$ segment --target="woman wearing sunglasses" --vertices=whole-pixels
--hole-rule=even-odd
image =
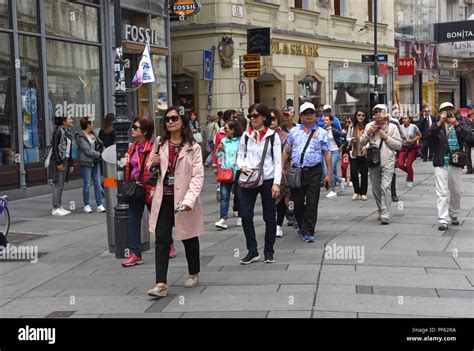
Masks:
[[[159,167],[159,175],[153,197],[149,226],[150,232],[155,232],[156,236],[155,262],[156,266],[156,285],[148,291],[148,295],[155,298],[165,297],[168,293],[167,276],[169,261],[168,253],[172,242],[172,228],[175,227],[176,239],[183,241],[187,259],[189,276],[184,285],[187,289],[195,286],[199,283],[200,261],[200,253],[198,236],[204,232],[203,213],[200,196],[203,185],[204,173],[201,151],[201,147],[195,141],[186,116],[180,116],[178,107],[172,106],[165,112],[163,132],[161,137],[156,141],[159,145],[159,151],[150,159],[149,167]]]
[[[134,180],[143,182],[146,192],[146,196],[144,200],[136,201],[129,204],[129,238],[130,256],[122,262],[122,267],[129,267],[143,264],[141,237],[141,223],[145,204],[149,212],[151,204],[151,198],[154,187],[144,181],[150,178],[150,173],[146,166],[143,169],[143,173],[140,180],[142,165],[146,165],[153,152],[154,144],[151,139],[154,131],[154,125],[153,120],[146,116],[138,116],[134,118],[132,125],[132,136],[135,140],[130,146],[128,151],[125,177],[127,181]]]
[[[366,126],[369,122],[369,116],[365,111],[358,109],[353,116],[352,124],[348,128],[346,140],[346,146],[349,150],[350,174],[351,179],[354,188],[354,192],[351,199],[354,201],[358,200],[367,201],[368,179],[367,146],[363,147],[361,146],[360,141]],[[360,175],[360,182],[359,179],[359,173]]]
[[[278,134],[270,128],[272,121],[271,113],[267,106],[262,104],[254,104],[249,107],[249,114],[251,127],[246,131],[241,139],[240,143],[237,163],[242,173],[249,175],[251,170],[259,170],[262,159],[263,165],[261,174],[263,181],[262,185],[254,188],[241,188],[241,214],[243,227],[246,238],[248,253],[239,263],[246,265],[260,260],[253,219],[256,200],[259,193],[262,199],[263,217],[265,224],[265,232],[264,263],[275,263],[273,247],[276,239],[276,215],[275,200],[280,196],[280,184],[282,172],[281,151],[281,143]]]

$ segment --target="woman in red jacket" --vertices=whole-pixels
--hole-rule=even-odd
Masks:
[[[146,182],[150,177],[150,172],[146,166],[147,162],[154,151],[154,143],[151,139],[154,131],[154,125],[153,120],[146,116],[139,116],[134,118],[132,125],[132,137],[136,139],[130,146],[127,154],[126,177],[127,182],[131,179],[138,180],[142,166],[144,166],[143,174],[141,180],[144,185],[146,192],[146,196],[144,200],[134,202],[129,204],[129,240],[130,256],[122,262],[122,267],[128,267],[143,264],[141,237],[141,223],[145,204],[149,212],[151,208],[151,202],[154,186]]]

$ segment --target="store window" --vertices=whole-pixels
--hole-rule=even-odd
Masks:
[[[321,93],[322,85],[320,81],[315,78],[311,76],[306,76],[303,80],[298,81],[298,85],[299,105],[303,104],[305,102],[310,102],[315,105],[320,104],[322,100]]]
[[[79,119],[86,116],[94,119],[96,127],[101,125],[102,107],[102,94],[100,76],[101,78],[99,47],[64,42],[53,40],[46,40],[48,84],[49,111],[49,125],[52,131],[54,125],[52,120],[55,115],[61,116],[68,115],[72,116],[74,120],[73,134],[80,129],[79,124]],[[73,156],[75,156],[75,143],[73,143]]]
[[[295,0],[294,4],[295,3],[294,7],[297,8],[306,10],[310,10],[309,0]]]
[[[9,0],[0,0],[0,28],[8,28],[10,27],[9,18]]]
[[[331,90],[330,92],[332,96],[331,101],[335,115],[343,117],[352,116],[357,108],[369,109],[369,90],[369,75],[369,70],[368,66],[352,64],[346,66],[341,62],[332,62],[330,65],[330,75],[331,79],[329,85]]]
[[[179,75],[173,75],[172,82],[173,80],[172,87],[173,105],[177,105],[184,106],[186,112],[194,111],[195,105],[195,92],[194,79],[188,75],[183,74]]]
[[[44,122],[41,104],[42,100],[41,77],[41,68],[39,59],[40,55],[39,51],[40,43],[38,38],[20,35],[19,38],[20,65],[20,75],[21,98],[23,129],[23,135],[24,159],[25,163],[39,162],[42,157],[42,151],[45,145],[44,140]]]
[[[23,0],[15,2],[17,3],[18,30],[29,32],[38,32],[38,11],[37,0]]]
[[[46,33],[50,35],[86,40],[95,42],[99,42],[99,13],[98,8],[63,1],[51,0],[45,0],[45,15]]]
[[[15,158],[17,141],[16,128],[16,120],[13,108],[13,96],[14,92],[13,81],[13,72],[11,64],[11,38],[10,34],[4,33],[0,33],[0,166],[11,165],[15,164]]]
[[[166,14],[167,10],[166,12],[165,0],[122,0],[121,5],[127,7],[134,8],[138,9],[142,11],[148,9],[156,13]]]
[[[154,116],[155,118],[155,126],[159,127],[160,124],[158,118],[163,115],[168,107],[168,103],[167,68],[167,60],[165,56],[160,56],[154,55],[152,58],[156,81],[152,86]]]

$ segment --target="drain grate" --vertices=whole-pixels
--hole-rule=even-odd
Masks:
[[[67,318],[73,315],[73,314],[78,311],[53,311],[53,312],[49,314],[44,318]]]

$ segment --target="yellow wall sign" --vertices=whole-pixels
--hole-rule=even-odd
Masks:
[[[286,42],[274,40],[272,42],[272,54],[294,55],[301,56],[318,57],[319,55],[318,50],[318,46],[311,44],[306,44]]]

